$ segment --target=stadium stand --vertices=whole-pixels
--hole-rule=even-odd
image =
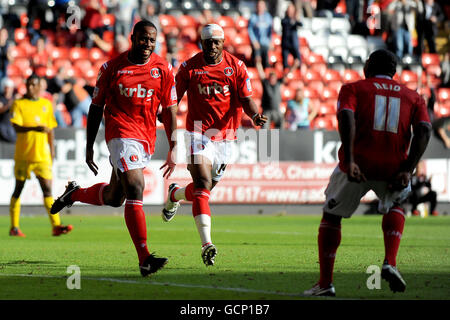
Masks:
[[[66,25],[67,17],[56,17],[52,28],[40,28],[42,16],[30,23],[27,11],[27,1],[16,1],[8,10],[17,16],[17,23],[5,25],[8,29],[10,37],[10,60],[7,70],[7,76],[13,80],[19,93],[23,94],[25,89],[23,80],[33,72],[48,78],[53,78],[59,68],[65,68],[69,77],[74,77],[88,87],[94,86],[97,72],[103,63],[119,52],[118,40],[114,32],[115,16],[111,8],[103,4],[105,10],[100,13],[102,28],[101,32],[93,31],[101,39],[92,46],[86,46],[86,32]],[[362,79],[364,62],[372,50],[389,47],[385,30],[368,32],[363,34],[354,31],[354,27],[346,15],[345,1],[341,0],[332,17],[305,17],[301,18],[302,26],[298,31],[302,64],[300,70],[284,75],[286,81],[282,91],[282,99],[283,103],[290,99],[297,88],[303,88],[307,97],[318,103],[320,110],[333,110],[329,107],[336,104],[337,95],[342,84]],[[261,98],[262,90],[252,59],[252,49],[247,31],[248,19],[254,8],[254,1],[210,0],[174,0],[154,1],[161,30],[158,40],[161,47],[160,54],[164,57],[168,52],[168,40],[166,36],[174,30],[177,35],[174,70],[178,70],[176,65],[199,51],[198,30],[207,11],[224,30],[226,35],[226,49],[240,58],[247,64],[254,89],[254,95],[257,102]],[[440,45],[440,53],[424,53],[420,56],[405,56],[400,61],[397,79],[415,91],[430,84],[436,88],[440,87],[441,63],[441,56],[448,46],[448,22],[441,27],[447,36],[446,42]],[[277,24],[284,15],[284,6],[289,1],[278,1],[281,9],[272,12],[275,24],[272,39],[272,47],[269,53],[270,67],[283,73],[281,50],[281,31]],[[45,49],[49,59],[46,65],[33,66],[30,59],[36,52],[36,45],[33,39],[36,32],[45,39]],[[442,87],[439,91],[437,114],[448,114],[449,107],[448,90]],[[317,128],[335,128],[335,123],[327,118],[332,115],[326,111],[318,113],[320,118],[314,123]],[[80,7],[83,15],[87,0],[66,2]],[[181,124],[185,114],[185,105],[181,104],[179,115]],[[440,0],[445,12],[450,13],[449,5]],[[135,1],[141,5],[149,0]],[[134,22],[140,18],[137,14],[133,16]],[[313,0],[312,4],[314,9],[317,1]],[[243,125],[248,125],[248,121],[243,120]],[[48,11],[53,12],[50,6]]]

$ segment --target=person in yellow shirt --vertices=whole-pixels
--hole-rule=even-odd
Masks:
[[[41,90],[40,85],[40,78],[34,74],[27,79],[26,84],[27,91],[25,96],[21,99],[15,100],[11,109],[12,115],[10,120],[17,134],[14,159],[15,161],[14,171],[16,182],[14,191],[11,198],[10,207],[11,228],[9,234],[13,236],[26,237],[19,229],[20,205],[20,196],[26,181],[31,177],[31,171],[37,177],[43,193],[45,207],[49,216],[52,227],[52,236],[58,236],[69,232],[74,228],[70,225],[65,226],[61,224],[59,215],[54,215],[50,214],[50,209],[54,201],[52,194],[52,164],[54,157],[54,129],[57,125],[54,115],[52,105],[50,101],[40,97]]]

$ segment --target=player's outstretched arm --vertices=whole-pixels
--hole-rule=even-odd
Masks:
[[[251,97],[247,97],[245,98],[241,98],[240,100],[242,104],[244,112],[253,120],[254,125],[259,126],[265,125],[264,124],[269,119],[264,115],[259,113],[259,109],[256,105],[254,101]]]
[[[94,159],[94,152],[93,147],[100,124],[103,117],[103,107],[91,103],[89,110],[87,119],[87,123],[86,154],[86,163],[92,172],[97,175],[98,171],[98,167],[95,163],[93,159]]]
[[[344,109],[339,112],[338,115],[339,132],[342,143],[344,154],[344,165],[347,169],[347,176],[349,181],[356,182],[362,182],[366,181],[366,177],[361,171],[358,165],[354,161],[353,152],[353,148],[355,133],[355,123],[354,114],[352,111]]]
[[[430,123],[425,122],[421,122],[412,128],[414,133],[409,153],[407,158],[405,162],[403,163],[399,172],[391,183],[390,188],[394,190],[401,190],[408,186],[412,174],[417,165],[426,149],[431,135],[431,127]]]
[[[176,117],[177,109],[177,105],[174,105],[167,108],[164,108],[161,113],[162,120],[165,130],[169,144],[169,150],[166,161],[161,167],[160,169],[166,168],[162,177],[169,178],[175,168],[176,164],[175,160],[176,158],[175,149],[177,142],[176,132],[177,128],[177,121]]]

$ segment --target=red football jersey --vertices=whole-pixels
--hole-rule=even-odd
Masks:
[[[200,52],[190,59],[182,63],[176,76],[176,80],[177,96],[181,98],[187,90],[188,104],[188,110],[186,124],[186,129],[192,132],[194,131],[204,133],[208,130],[209,136],[214,140],[236,140],[235,131],[239,127],[242,113],[242,105],[238,98],[249,97],[253,94],[250,79],[245,64],[240,60],[223,50],[223,58],[220,63],[213,65],[208,65],[203,58],[203,52]]]
[[[406,160],[411,138],[412,126],[422,122],[430,123],[424,99],[418,93],[387,77],[375,77],[344,85],[341,89],[338,100],[338,112],[345,109],[353,111],[355,119],[354,161],[369,180],[390,180],[397,174],[402,162]],[[339,166],[345,173],[348,169],[343,166],[344,154],[342,146],[339,151]]]
[[[101,106],[105,106],[104,114],[105,118],[105,136],[106,142],[114,138],[129,138],[141,141],[148,153],[153,154],[155,146],[156,134],[156,115],[160,103],[163,108],[178,104],[177,100],[174,77],[171,65],[153,52],[148,62],[142,65],[131,63],[128,59],[128,50],[115,58],[105,63],[100,69],[93,97],[92,103]]]

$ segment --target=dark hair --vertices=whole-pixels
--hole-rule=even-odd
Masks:
[[[30,81],[31,81],[35,79],[38,79],[36,80],[40,81],[41,77],[40,77],[35,73],[31,74],[26,80],[27,85]]]
[[[369,58],[367,62],[367,68],[366,72],[368,77],[378,75],[386,75],[392,77],[396,74],[397,61],[397,57],[391,52],[387,50],[383,49],[379,49],[370,54]]]
[[[133,28],[132,34],[134,34],[141,31],[146,27],[151,27],[157,30],[156,26],[150,21],[144,19],[136,23]]]

